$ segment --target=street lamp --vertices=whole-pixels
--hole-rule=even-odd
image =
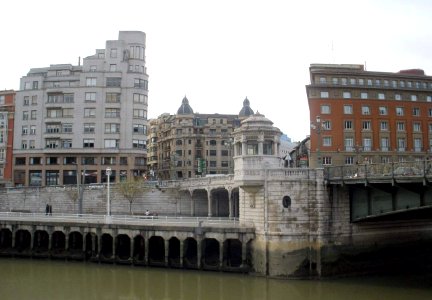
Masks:
[[[110,206],[110,178],[112,171],[110,167],[106,168],[107,184],[107,220],[111,219],[110,218],[111,213]]]
[[[321,136],[321,131],[324,125],[324,124],[321,123],[321,119],[319,115],[316,116],[316,121],[314,124],[312,121],[311,126],[311,128],[315,130],[316,130],[317,136],[317,159],[317,165],[318,167],[322,167],[322,161],[320,152]]]

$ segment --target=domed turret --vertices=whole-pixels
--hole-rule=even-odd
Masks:
[[[193,111],[193,110],[189,104],[189,102],[185,95],[182,101],[182,105],[180,107],[177,112],[178,115],[186,115],[195,113]]]
[[[252,115],[254,115],[254,111],[250,108],[250,102],[246,97],[244,101],[243,102],[243,107],[239,113],[239,118],[242,119],[246,118]]]

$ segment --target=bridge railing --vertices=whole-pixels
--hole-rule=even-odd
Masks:
[[[400,162],[378,163],[371,163],[351,165],[344,166],[326,167],[325,170],[325,179],[328,180],[343,179],[343,180],[367,178],[388,178],[413,177],[419,177],[432,176],[432,160],[423,160],[419,161]]]
[[[215,227],[251,227],[254,225],[244,222],[240,222],[238,218],[218,217],[198,217],[176,216],[157,216],[135,215],[111,215],[109,218],[109,223],[120,224],[139,224],[150,225],[183,226],[200,227],[204,226]],[[0,220],[19,221],[55,222],[59,222],[84,223],[88,222],[105,224],[108,220],[106,215],[86,214],[78,214],[56,213],[51,214],[23,212],[0,212]]]

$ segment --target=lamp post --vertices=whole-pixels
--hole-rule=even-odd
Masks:
[[[316,120],[314,124],[312,121],[311,126],[311,128],[315,130],[316,130],[317,136],[317,146],[316,150],[317,156],[317,167],[322,167],[322,162],[320,150],[321,138],[321,131],[323,127],[323,123],[322,125],[321,120],[320,115],[316,116]]]
[[[112,171],[110,167],[106,168],[107,184],[107,216],[107,221],[111,220],[110,219],[111,212],[110,205],[110,176]]]

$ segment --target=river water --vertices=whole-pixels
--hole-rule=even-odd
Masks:
[[[241,300],[276,300],[281,299],[316,300],[348,300],[379,300],[388,299],[395,300],[406,299],[413,300],[432,299],[432,276],[375,276],[314,281],[306,280],[283,280],[269,279],[247,275],[210,272],[192,271],[111,265],[77,262],[2,258],[0,262],[1,277],[0,282],[0,300],[17,299],[23,300],[30,299],[34,300],[43,299],[77,299],[81,300],[92,299],[145,299],[166,300],[170,299]]]

